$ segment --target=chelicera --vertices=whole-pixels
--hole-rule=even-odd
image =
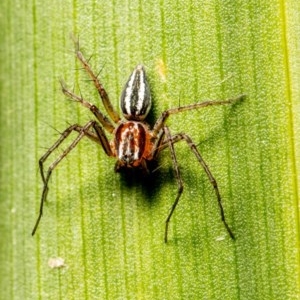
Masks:
[[[58,165],[77,145],[82,138],[86,137],[100,145],[103,149],[107,156],[113,157],[117,160],[115,170],[138,168],[145,172],[149,172],[148,164],[157,159],[162,150],[169,148],[175,172],[178,188],[176,197],[165,222],[164,241],[168,242],[168,229],[170,220],[176,208],[183,191],[183,183],[174,148],[174,144],[180,141],[185,141],[203,168],[216,194],[222,221],[230,237],[234,240],[234,235],[226,221],[218,185],[208,166],[203,159],[196,146],[187,134],[183,133],[172,135],[166,123],[169,116],[186,111],[212,106],[232,104],[242,99],[243,95],[230,99],[224,100],[208,101],[169,109],[163,112],[152,127],[152,128],[144,121],[151,107],[151,99],[150,90],[144,67],[139,64],[132,72],[123,90],[120,101],[120,107],[125,120],[120,118],[118,112],[114,109],[104,88],[100,82],[98,77],[91,69],[79,48],[80,44],[76,43],[76,56],[92,80],[99,94],[105,109],[110,118],[107,117],[94,105],[67,89],[65,83],[61,81],[62,91],[67,97],[89,109],[94,115],[96,119],[88,122],[83,126],[76,124],[70,126],[62,132],[59,138],[46,152],[39,160],[39,167],[43,183],[43,187],[38,218],[32,232],[32,236],[36,232],[43,213],[43,208],[47,197],[49,180],[53,171]],[[79,134],[73,141],[53,163],[48,168],[46,173],[44,170],[44,163],[52,153],[74,131]],[[109,141],[104,131],[112,134],[113,138]]]

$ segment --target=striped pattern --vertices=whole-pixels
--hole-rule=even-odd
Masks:
[[[127,122],[120,125],[117,130],[115,134],[115,147],[117,152],[117,156],[120,163],[124,164],[127,167],[133,167],[139,165],[145,150],[146,133],[145,129],[141,123],[137,122]]]
[[[123,90],[121,97],[120,103],[121,109],[125,118],[129,120],[138,120],[136,121],[144,120],[148,113],[151,107],[151,100],[150,89],[146,77],[145,71],[142,65],[138,65],[134,70],[130,76]]]

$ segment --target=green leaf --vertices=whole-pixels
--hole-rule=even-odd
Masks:
[[[1,4],[0,91],[0,137],[0,215],[1,240],[0,247],[0,299],[299,299],[299,179],[300,159],[299,134],[300,124],[299,1],[151,1],[51,1],[14,1],[2,0]],[[185,132],[192,138],[218,182],[228,223],[236,235],[235,242],[230,239],[220,219],[218,204],[211,184],[187,145],[182,142],[175,145],[185,187],[181,200],[171,220],[168,244],[163,241],[165,220],[176,196],[177,187],[169,151],[164,151],[159,162],[161,167],[150,183],[137,179],[128,179],[114,172],[115,160],[107,157],[99,146],[85,138],[54,171],[42,220],[35,236],[30,235],[38,213],[42,184],[38,169],[38,160],[69,124],[84,124],[94,117],[90,111],[66,99],[60,91],[59,80],[63,78],[70,87],[104,111],[96,91],[76,60],[70,35],[79,36],[81,47],[93,68],[100,76],[113,104],[117,108],[122,88],[135,65],[144,63],[149,78],[154,104],[149,122],[153,123],[165,109],[212,99],[225,99],[246,93],[246,101],[233,106],[205,108],[172,116],[168,122],[172,133]],[[71,135],[61,148],[53,153],[45,165],[50,165],[77,135]],[[62,257],[64,266],[52,268],[57,259]]]

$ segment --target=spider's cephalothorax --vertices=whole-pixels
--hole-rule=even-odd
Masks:
[[[151,151],[153,147],[152,138],[151,133],[146,125],[141,122],[133,121],[126,121],[128,122],[121,123],[116,129],[113,141],[111,142],[111,146],[114,156],[116,156],[118,160],[116,164],[116,171],[123,167],[126,168],[137,167],[141,167],[147,170],[146,161],[151,158]]]
[[[123,121],[113,107],[104,88],[79,49],[78,43],[76,43],[76,56],[92,80],[100,96],[105,109],[110,118],[107,117],[95,106],[66,88],[65,84],[61,82],[62,90],[64,94],[72,100],[78,102],[85,107],[90,109],[96,119],[88,122],[83,126],[76,124],[70,126],[64,130],[60,137],[46,152],[39,160],[40,171],[43,183],[43,189],[38,217],[32,232],[34,236],[43,213],[43,207],[47,197],[49,180],[52,172],[56,167],[70,152],[79,142],[84,136],[97,143],[101,146],[106,154],[117,159],[116,166],[116,172],[123,168],[127,169],[138,168],[148,171],[148,163],[156,160],[161,151],[169,147],[174,168],[178,186],[177,195],[166,220],[165,225],[165,243],[168,239],[168,230],[169,222],[174,212],[183,191],[183,183],[174,148],[174,144],[180,141],[185,141],[206,173],[215,191],[220,211],[222,221],[231,238],[235,238],[225,219],[224,211],[218,186],[216,181],[192,140],[187,134],[182,133],[171,135],[169,128],[166,125],[166,120],[170,115],[180,113],[186,111],[210,106],[231,104],[243,99],[243,95],[237,97],[232,99],[225,100],[207,101],[165,110],[157,120],[152,128],[144,121],[151,107],[151,98],[149,86],[146,77],[145,71],[142,65],[138,65],[131,74],[123,90],[121,97],[120,106],[123,114],[126,119]],[[77,137],[49,167],[46,173],[44,171],[44,163],[55,149],[57,149],[61,144],[69,135],[73,131],[78,133]],[[110,143],[106,136],[105,131],[113,135]]]

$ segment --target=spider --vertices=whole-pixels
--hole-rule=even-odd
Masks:
[[[91,120],[83,126],[76,124],[70,126],[62,132],[59,138],[46,152],[39,160],[39,167],[43,185],[38,218],[32,231],[32,235],[35,234],[43,214],[43,208],[47,197],[49,180],[53,171],[64,158],[75,148],[82,138],[86,137],[99,144],[107,155],[116,159],[115,171],[118,172],[123,169],[140,169],[147,173],[149,169],[149,163],[157,159],[161,152],[169,147],[178,187],[177,195],[165,222],[164,241],[168,242],[168,233],[169,223],[184,189],[183,183],[174,148],[174,144],[180,141],[185,141],[207,175],[216,195],[222,221],[230,237],[234,240],[234,235],[226,221],[218,185],[208,166],[190,137],[186,133],[171,134],[166,122],[169,116],[186,111],[212,106],[232,104],[243,99],[244,94],[232,99],[208,101],[169,109],[163,112],[151,128],[145,121],[151,107],[151,98],[149,85],[147,81],[144,67],[140,65],[136,66],[124,87],[120,100],[120,107],[125,120],[121,118],[110,102],[108,95],[95,73],[91,69],[88,62],[83,55],[77,41],[75,55],[92,80],[99,94],[105,109],[110,118],[107,117],[94,105],[67,89],[65,83],[61,81],[62,92],[69,98],[87,108],[94,114],[97,120]],[[73,141],[52,163],[48,168],[47,172],[44,171],[44,163],[52,153],[74,131],[79,134]],[[105,130],[113,136],[110,142],[106,136]]]

